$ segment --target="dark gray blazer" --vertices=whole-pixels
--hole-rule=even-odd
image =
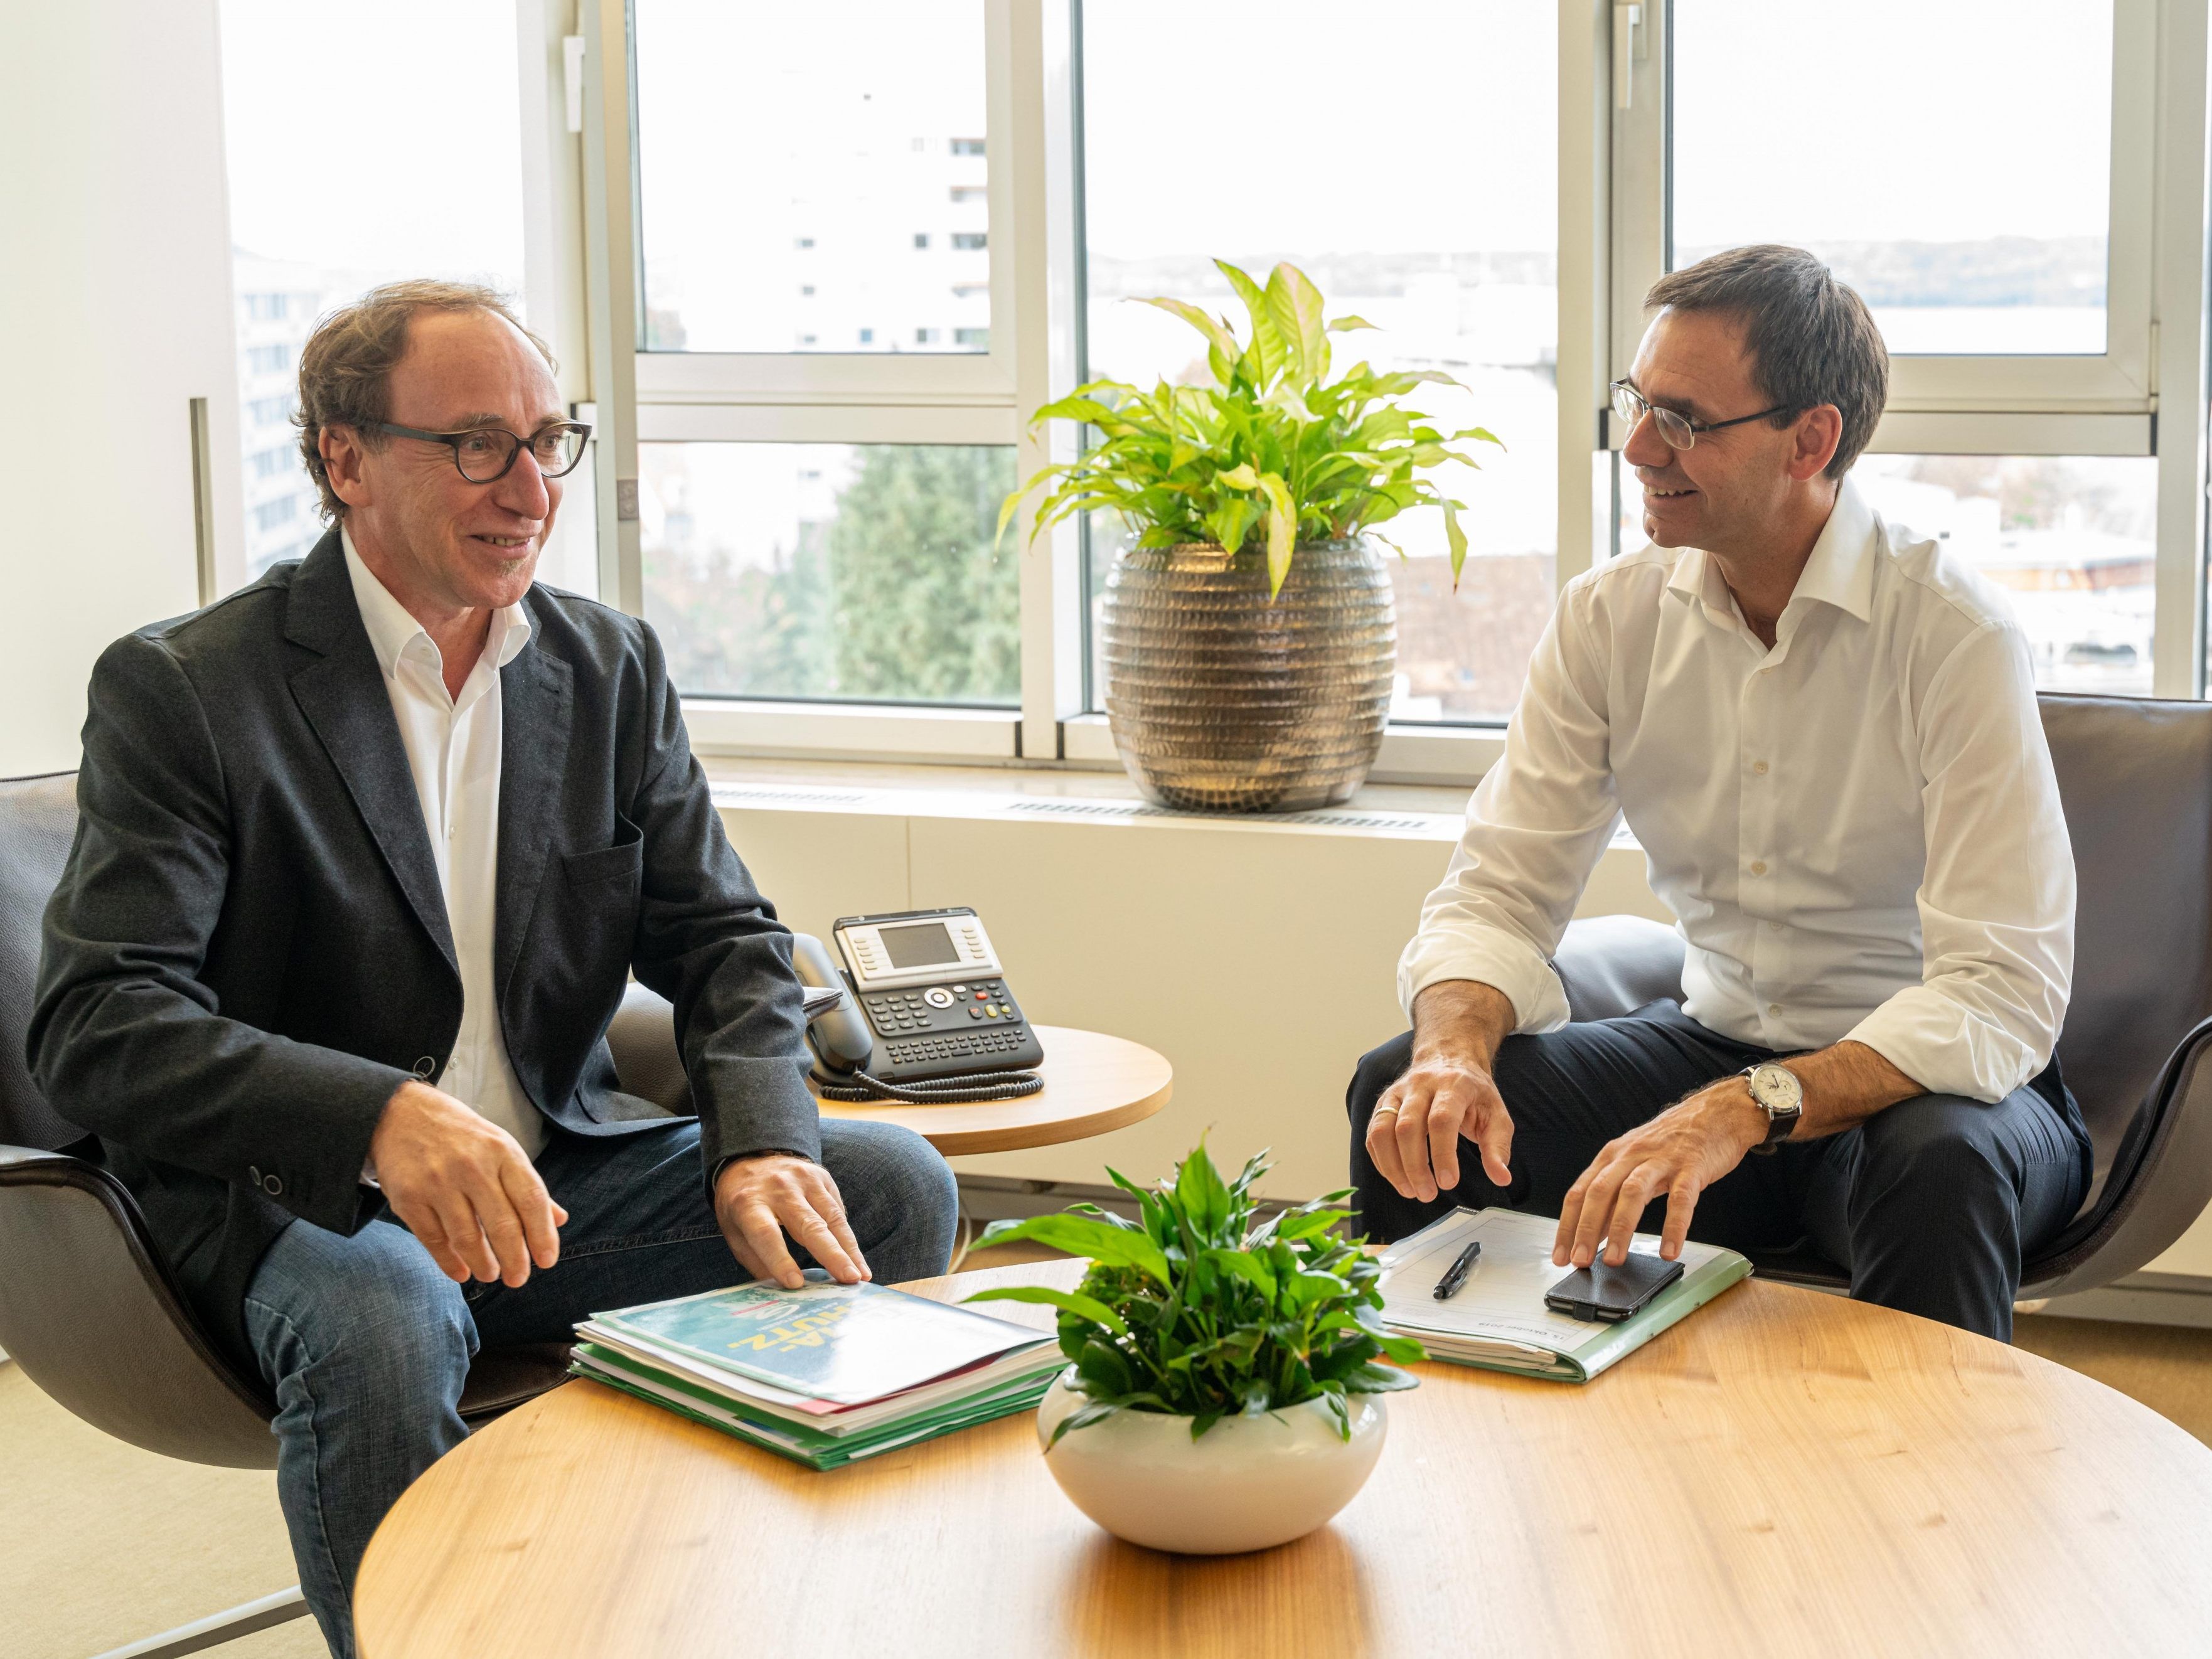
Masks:
[[[27,1054],[37,1081],[62,1115],[97,1135],[204,1321],[243,1354],[242,1297],[269,1243],[295,1218],[349,1235],[368,1222],[380,1200],[358,1181],[383,1105],[409,1077],[441,1075],[462,1019],[462,990],[433,854],[391,706],[333,531],[309,554],[203,611],[141,629],[106,649],[91,678],[76,842],[50,908]],[[610,607],[538,586],[523,600],[533,633],[504,670],[494,961],[501,1026],[520,1085],[549,1119],[580,1135],[617,1135],[641,1128],[637,1103],[619,1096],[604,1035],[630,973],[672,1001],[709,1171],[727,1157],[773,1148],[819,1157],[818,1117],[804,1081],[800,988],[791,969],[791,939],[725,838],[651,629]]]

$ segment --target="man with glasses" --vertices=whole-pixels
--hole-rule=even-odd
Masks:
[[[1668,1257],[1690,1237],[1746,1249],[1809,1243],[1850,1272],[1853,1296],[2007,1339],[2023,1257],[2068,1223],[2087,1192],[2091,1146],[2052,1054],[2069,992],[2074,867],[2021,632],[1999,594],[1937,543],[1912,540],[1874,514],[1847,475],[1884,408],[1888,357],[1860,298],[1802,250],[1759,246],[1717,255],[1662,279],[1646,299],[1656,313],[1612,405],[1653,544],[1573,580],[1535,653],[1503,756],[1473,795],[1465,834],[1399,968],[1412,1033],[1364,1058],[1349,1093],[1354,1174],[1369,1231],[1397,1238],[1455,1203],[1557,1212],[1554,1263],[1620,1262],[1634,1231],[1660,1231]],[[1615,1019],[1573,1024],[1550,960],[1595,862],[1624,816],[1686,944],[1683,996]]]
[[[456,1407],[477,1346],[560,1341],[591,1311],[706,1291],[755,1275],[795,1285],[810,1261],[845,1282],[942,1273],[956,1223],[951,1171],[921,1138],[879,1125],[820,1121],[804,1080],[801,1004],[789,938],[725,838],[652,629],[610,608],[533,584],[536,562],[589,430],[565,417],[544,349],[486,289],[424,281],[382,288],[321,322],[301,357],[302,454],[334,527],[311,552],[208,609],[118,641],[94,670],[79,783],[80,833],[50,910],[30,1049],[38,1080],[61,1114],[96,1134],[207,1326],[264,1380],[276,1405],[281,1493],[305,1593],[334,1652],[350,1653],[349,1589],[374,1525],[411,1480],[466,1434]],[[672,1000],[696,1115],[674,1118],[620,1092],[603,1036],[632,973]]]

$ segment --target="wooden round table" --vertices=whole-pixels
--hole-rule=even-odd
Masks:
[[[591,1382],[572,1382],[486,1427],[418,1480],[375,1534],[358,1583],[355,1613],[363,1659],[702,1659],[737,1653],[813,1656],[1505,1655],[1918,1655],[2202,1654],[2212,1642],[2212,1450],[2127,1397],[2032,1355],[1917,1319],[1791,1287],[1746,1282],[1586,1388],[1429,1364],[1418,1391],[1389,1396],[1390,1437],[1370,1485],[1327,1528],[1281,1549],[1236,1558],[1174,1559],[1113,1540],[1064,1500],[1042,1465],[1028,1413],[830,1474],[815,1474]],[[1056,1263],[966,1274],[911,1287],[950,1299],[992,1282],[1073,1283],[1080,1264]]]
[[[1161,1109],[1171,1097],[1172,1069],[1164,1056],[1134,1042],[1087,1030],[1038,1024],[1033,1027],[1046,1057],[1037,1070],[1046,1086],[1035,1095],[1005,1101],[941,1105],[849,1103],[817,1100],[823,1116],[892,1123],[912,1129],[946,1156],[1017,1150],[1088,1138],[1141,1121]]]

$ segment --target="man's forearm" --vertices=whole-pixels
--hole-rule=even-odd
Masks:
[[[1822,1050],[1784,1059],[1780,1062],[1799,1079],[1803,1096],[1802,1117],[1790,1139],[1800,1140],[1817,1139],[1850,1129],[1891,1105],[1926,1092],[1920,1084],[1905,1074],[1881,1054],[1865,1044],[1846,1039]]]
[[[1514,1030],[1517,1020],[1511,1000],[1495,988],[1481,981],[1454,980],[1437,981],[1423,989],[1413,1002],[1413,1062],[1446,1057],[1474,1064],[1487,1073],[1503,1039]]]

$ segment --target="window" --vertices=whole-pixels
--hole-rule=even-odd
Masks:
[[[984,191],[983,163],[915,140],[955,124],[980,129],[985,113],[982,0],[887,0],[827,8],[727,5],[723,0],[635,0],[637,173],[643,286],[641,343],[648,352],[757,353],[853,349],[859,314],[896,320],[902,334],[944,309],[948,296],[927,267],[888,260],[902,232],[955,185]],[[802,331],[789,303],[796,264],[783,249],[802,255],[811,296],[819,295],[823,329]],[[749,78],[744,97],[729,96],[732,64],[773,63],[776,73]]]
[[[1239,316],[1211,259],[1302,264],[1343,312],[1382,325],[1341,343],[1383,365],[1441,368],[1466,389],[1422,388],[1429,413],[1505,439],[1481,471],[1437,480],[1465,503],[1472,553],[1455,592],[1432,514],[1394,521],[1401,674],[1377,777],[1465,781],[1486,763],[1562,583],[1638,538],[1603,407],[1641,337],[1641,295],[1658,276],[1717,246],[1776,239],[1811,246],[1869,296],[1893,352],[1893,398],[1856,483],[1887,517],[1946,542],[2013,599],[2045,686],[2191,695],[2203,682],[2204,314],[2203,3],[2021,0],[1994,24],[1972,8],[1863,0],[1840,13],[1746,0],[1642,0],[1562,27],[1560,9],[1499,0],[1401,0],[1348,29],[1324,0],[1170,6],[1164,0],[853,0],[836,9],[631,0],[630,74],[592,79],[600,171],[631,179],[630,218],[586,191],[586,248],[635,250],[594,292],[614,319],[593,347],[635,348],[635,398],[601,404],[592,472],[622,600],[655,618],[708,747],[1110,762],[1089,635],[1116,526],[987,551],[986,501],[1073,443],[1030,440],[1028,413],[1088,374],[1139,380],[1193,371],[1195,335],[1134,299],[1168,295]],[[1357,86],[1390,110],[1389,146],[1347,143],[1340,121],[1269,122],[1248,99],[1182,97],[1163,119],[1159,88],[1204,87],[1219,67],[1297,99]],[[1849,143],[1808,176],[1784,137],[1808,123]],[[275,275],[251,287],[296,307],[311,286]],[[615,510],[633,471],[641,488],[635,531]],[[599,31],[620,8],[579,11],[599,64]],[[732,66],[775,64],[731,98]]]
[[[2161,221],[2160,168],[2179,165],[2202,186],[2202,162],[2171,160],[2203,143],[2200,72],[2193,114],[2160,33],[2163,9],[2100,0],[2022,0],[1998,28],[1977,9],[1860,0],[1849,21],[1750,0],[1653,0],[1626,74],[1614,77],[1611,375],[1626,372],[1642,329],[1641,293],[1652,278],[1726,246],[1778,240],[1810,247],[1866,298],[1893,354],[1889,406],[1854,477],[1887,516],[1946,539],[2006,592],[2034,645],[2038,683],[2049,688],[2195,696],[2203,684],[2200,422],[2154,419],[2179,375],[2185,406],[2203,406],[2202,372],[2175,348],[2203,339],[2206,296],[2201,257],[2172,258],[2179,240],[2202,243],[2201,213]],[[1826,168],[1814,188],[1790,167],[1787,144],[1746,141],[1807,122],[1852,134],[1849,164]],[[1638,540],[1626,511],[1621,540]],[[1797,72],[1817,56],[1820,76]]]
[[[675,684],[689,696],[878,701],[1012,708],[1018,700],[1018,572],[1015,553],[991,549],[999,502],[1015,483],[1013,451],[1007,447],[649,442],[641,446],[641,511],[647,617],[663,635]]]
[[[300,464],[297,452],[287,445],[255,452],[250,456],[248,464],[252,477],[256,479],[264,479],[278,476],[293,465]]]
[[[380,283],[421,276],[479,280],[519,297],[523,282],[522,161],[514,8],[495,5],[453,7],[437,0],[385,0],[368,31],[347,10],[272,0],[223,0],[220,11],[240,374],[249,459],[245,468],[247,574],[302,551],[297,524],[315,515],[318,496],[302,466],[261,466],[254,441],[290,419],[293,392],[272,396],[266,376],[289,373],[318,318]],[[374,134],[374,164],[353,170],[343,213],[331,209],[326,155],[301,140],[297,101],[270,92],[311,86],[318,118],[332,130]],[[423,179],[450,179],[459,155],[469,157],[467,188],[424,189]]]
[[[1806,246],[1862,292],[1896,355],[2103,355],[2106,347],[2114,19],[2112,0],[2070,0],[2010,8],[2003,27],[1978,8],[1901,0],[1856,0],[1848,28],[1827,9],[1777,6],[1769,0],[1676,0],[1674,20],[1673,264],[1681,266],[1718,249],[1762,240]],[[1848,163],[1824,169],[1820,189],[1803,189],[1802,159],[1788,143],[1746,142],[1753,135],[1785,133],[1805,124],[1850,136]],[[1817,77],[1777,72],[1817,60]]]
[[[1331,80],[1390,88],[1394,142],[1437,157],[1467,153],[1468,109],[1481,109],[1481,165],[1455,170],[1448,190],[1417,169],[1381,169],[1325,121],[1270,129],[1267,167],[1252,167],[1250,111],[1235,100],[1189,100],[1170,124],[1158,119],[1159,84],[1231,60],[1260,82],[1295,83],[1310,73],[1311,42],[1333,9],[1305,3],[1268,9],[1285,26],[1255,30],[1252,7],[1194,8],[1150,0],[1084,8],[1084,138],[1089,373],[1144,384],[1202,371],[1202,341],[1182,321],[1131,299],[1172,295],[1242,322],[1243,310],[1210,261],[1217,255],[1259,273],[1287,258],[1319,283],[1333,313],[1356,313],[1382,331],[1342,337],[1342,345],[1384,366],[1445,370],[1468,390],[1438,387],[1420,406],[1455,427],[1481,424],[1509,446],[1478,475],[1452,468],[1437,482],[1466,505],[1471,554],[1455,592],[1442,526],[1433,510],[1392,521],[1385,531],[1410,556],[1388,556],[1398,608],[1399,659],[1394,720],[1432,722],[1498,721],[1509,713],[1553,602],[1557,504],[1556,18],[1549,8],[1412,0],[1328,36]],[[1114,527],[1094,525],[1090,558],[1092,633],[1114,550]],[[1162,189],[1169,178],[1235,179],[1234,189]],[[1102,707],[1104,684],[1093,654],[1091,706]]]

